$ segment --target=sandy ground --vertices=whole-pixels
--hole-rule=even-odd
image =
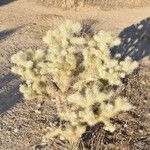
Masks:
[[[140,62],[141,65],[146,67],[140,67],[145,69],[141,69],[139,73],[131,76],[131,83],[128,81],[126,92],[130,92],[126,95],[131,99],[137,98],[133,103],[138,106],[137,113],[139,108],[141,117],[130,118],[129,116],[124,118],[124,121],[128,121],[125,119],[135,119],[131,125],[137,125],[143,122],[145,125],[143,130],[139,131],[145,133],[138,133],[138,139],[143,138],[146,142],[138,144],[136,140],[132,141],[132,135],[127,136],[128,139],[122,138],[121,144],[123,143],[122,148],[120,144],[116,144],[120,142],[112,143],[117,146],[111,149],[114,150],[133,150],[131,149],[139,150],[137,149],[146,150],[150,149],[150,145],[144,143],[150,143],[149,133],[150,129],[148,117],[144,116],[149,114],[148,102],[149,96],[149,84],[150,86],[149,70],[150,42],[150,37],[148,41],[149,34],[150,35],[148,27],[150,27],[150,7],[134,9],[120,9],[107,11],[103,11],[96,7],[89,7],[79,8],[78,11],[74,10],[64,10],[56,8],[40,6],[35,3],[28,0],[18,0],[16,1],[6,0],[5,3],[0,2],[0,115],[1,113],[0,122],[0,150],[20,150],[43,149],[53,150],[54,148],[50,146],[41,146],[41,139],[45,128],[50,126],[51,121],[56,117],[51,113],[55,113],[51,107],[50,102],[45,102],[40,108],[41,114],[36,113],[39,108],[37,107],[38,102],[32,101],[24,101],[21,94],[18,91],[18,87],[21,82],[18,76],[12,74],[10,71],[12,65],[10,62],[10,56],[20,50],[25,50],[29,48],[35,49],[40,48],[44,48],[47,46],[42,43],[42,38],[48,29],[53,29],[66,19],[70,19],[82,22],[90,25],[97,30],[103,29],[111,32],[115,35],[117,35],[123,40],[119,47],[113,49],[113,53],[117,51],[121,53],[123,58],[129,55],[134,59]],[[144,87],[145,93],[143,92],[139,96],[139,91]],[[136,78],[137,84],[134,85],[134,76],[139,76]],[[105,149],[108,142],[101,147],[101,149]],[[140,89],[134,89],[135,85]],[[132,131],[136,129],[139,130],[136,126]],[[140,101],[145,99],[145,103]],[[140,79],[144,77],[143,81]],[[108,150],[112,148],[107,147]],[[143,117],[146,117],[143,121]],[[109,137],[114,135],[106,136]],[[137,145],[134,145],[135,142]],[[98,150],[98,148],[94,149]]]

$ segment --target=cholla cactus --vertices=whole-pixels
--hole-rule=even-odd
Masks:
[[[38,50],[34,52],[31,50],[26,50],[28,51],[24,52],[21,51],[16,54],[12,56],[11,61],[17,65],[12,68],[12,72],[19,74],[22,78],[22,79],[26,81],[26,84],[20,86],[20,90],[24,95],[25,98],[30,99],[35,98],[40,95],[42,94],[44,95],[48,93],[46,93],[48,86],[48,85],[45,77],[40,74],[40,68],[38,67],[38,63],[40,63],[44,58],[46,54],[46,52],[42,50]]]
[[[99,32],[94,35],[82,34],[82,25],[79,23],[74,23],[71,21],[67,21],[54,31],[48,31],[47,35],[42,39],[49,45],[49,49],[45,50],[38,50],[34,51],[30,50],[24,52],[20,52],[12,56],[12,62],[16,64],[12,69],[13,72],[19,74],[26,82],[25,84],[20,86],[20,91],[24,94],[25,98],[51,97],[51,99],[55,99],[56,107],[58,109],[58,113],[61,118],[67,122],[65,128],[57,127],[45,136],[45,139],[56,136],[60,136],[72,141],[77,141],[85,131],[87,126],[92,126],[99,122],[103,122],[106,130],[113,132],[116,128],[110,123],[110,119],[121,111],[127,111],[132,108],[131,104],[127,100],[127,99],[115,94],[115,91],[109,89],[108,87],[112,85],[120,87],[122,84],[122,78],[133,72],[134,69],[138,67],[138,63],[127,58],[123,61],[119,61],[119,57],[117,54],[115,58],[111,58],[110,53],[110,49],[111,47],[120,43],[120,39],[114,39],[110,33],[102,31]]]

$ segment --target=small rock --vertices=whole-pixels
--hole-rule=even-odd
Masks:
[[[17,133],[18,131],[17,127],[15,130],[14,128],[14,132]]]
[[[41,111],[37,110],[35,110],[35,113],[41,114]]]

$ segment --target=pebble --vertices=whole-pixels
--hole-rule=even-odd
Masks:
[[[125,129],[128,125],[126,124],[124,124]]]
[[[38,104],[37,107],[40,108],[41,106],[41,104]]]
[[[41,111],[37,110],[35,110],[35,113],[41,114]]]
[[[14,130],[15,133],[19,131],[18,130],[17,128],[15,129]]]
[[[143,133],[143,131],[141,130],[138,131],[141,133]]]

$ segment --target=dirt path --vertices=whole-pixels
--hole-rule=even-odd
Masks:
[[[53,29],[62,22],[66,19],[70,19],[80,21],[87,23],[92,24],[95,29],[98,30],[102,29],[113,32],[113,34],[117,34],[121,37],[123,42],[117,50],[120,52],[119,49],[127,49],[127,51],[121,52],[124,57],[129,54],[135,59],[140,61],[144,59],[142,63],[149,64],[148,60],[144,60],[150,55],[150,47],[146,38],[147,35],[145,34],[147,25],[150,21],[150,7],[145,8],[133,9],[122,9],[106,11],[102,11],[97,7],[87,7],[81,8],[77,11],[73,10],[64,10],[56,8],[49,8],[35,4],[34,2],[29,2],[29,0],[19,0],[15,1],[9,2],[4,5],[0,4],[0,111],[1,115],[0,122],[0,150],[28,150],[32,149],[40,144],[40,141],[43,134],[40,130],[47,127],[50,123],[51,119],[49,110],[51,109],[49,105],[44,103],[44,114],[38,114],[34,113],[34,108],[36,111],[37,107],[36,102],[22,102],[22,98],[18,91],[18,86],[22,81],[16,76],[10,73],[10,69],[11,65],[10,60],[10,56],[20,50],[25,50],[29,48],[33,48],[33,49],[46,47],[42,42],[42,38],[47,30]],[[128,38],[132,38],[132,41],[128,42]],[[139,40],[139,44],[136,43],[137,37]],[[128,54],[128,50],[131,51]],[[142,25],[142,28],[139,26]]]

